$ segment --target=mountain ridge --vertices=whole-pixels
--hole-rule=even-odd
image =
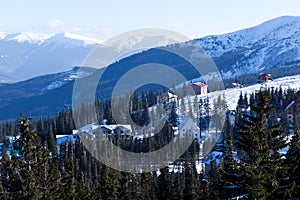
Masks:
[[[172,44],[169,48],[173,47],[183,51],[188,50],[188,55],[190,60],[196,59],[201,59],[199,51],[204,48],[206,52],[213,60],[221,73],[224,83],[233,80],[237,77],[248,85],[256,82],[258,74],[263,72],[272,73],[273,78],[279,78],[283,76],[300,74],[300,33],[300,17],[282,17],[261,24],[257,26],[231,33],[227,33],[222,35],[208,36],[183,43]],[[34,114],[35,116],[52,114],[58,112],[63,107],[71,105],[71,101],[73,85],[76,78],[65,82],[64,79],[68,79],[68,75],[61,73],[40,77],[23,82],[10,85],[0,85],[0,108],[5,114],[0,115],[0,119],[4,119],[9,116],[9,119],[16,117],[20,111]],[[170,67],[176,70],[187,78],[188,81],[199,77],[192,68],[191,64],[179,56],[162,48],[153,48],[120,58],[120,60],[100,70],[104,70],[103,78],[98,84],[97,93],[102,99],[108,98],[119,78],[134,67],[149,63],[159,63]],[[55,66],[60,69],[62,57],[66,59],[71,59],[74,54],[70,54],[69,57],[64,54],[64,49],[54,45],[40,45],[43,51],[33,52],[31,56],[40,58],[43,63],[43,53],[54,60],[46,64],[51,67]],[[86,55],[90,52],[93,46],[90,48],[84,47],[82,41],[76,41],[81,44],[76,47],[72,46],[70,49],[77,52],[77,56],[83,59],[82,52]],[[10,87],[14,90],[5,94],[2,90]],[[14,45],[17,41],[10,41],[11,48],[14,49]],[[1,39],[0,42],[0,70],[1,68],[1,54]],[[26,65],[22,69],[20,72],[25,73]],[[29,63],[27,72],[33,67]],[[28,44],[26,48],[30,49],[32,44]],[[19,98],[8,96],[13,94]],[[32,95],[26,96],[25,91]],[[35,84],[40,86],[35,90]],[[64,78],[59,80],[56,76]],[[29,109],[34,107],[34,112]],[[44,79],[42,85],[40,79]],[[19,52],[21,57],[23,52]],[[40,68],[41,73],[44,68]]]
[[[225,69],[219,66],[220,71],[224,77],[229,78],[232,76],[236,76],[248,73],[258,72],[275,67],[283,67],[285,64],[293,62],[300,62],[300,17],[283,16],[263,23],[257,26],[233,32],[220,35],[208,36],[193,40],[196,44],[203,47],[208,55],[217,60],[227,54],[235,54],[235,56],[239,55],[240,57],[235,59],[235,62],[231,64],[230,69]]]

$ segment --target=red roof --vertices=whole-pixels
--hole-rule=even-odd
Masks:
[[[232,83],[228,83],[226,87],[229,88],[240,87],[238,86],[242,85],[236,82],[230,82]]]
[[[194,85],[199,86],[197,87],[201,87],[208,86],[206,84],[199,82],[195,83],[191,83]]]
[[[280,106],[281,111],[286,111],[292,106],[295,104],[298,105],[300,105],[300,101],[296,100],[297,101],[287,100],[283,100],[281,104],[281,108]]]

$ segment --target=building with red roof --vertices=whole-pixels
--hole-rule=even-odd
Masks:
[[[191,83],[191,87],[189,87],[193,90],[190,91],[190,94],[195,95],[207,94],[208,89],[208,85],[204,83],[198,82],[194,83]]]
[[[293,120],[297,120],[298,123],[300,123],[300,101],[298,100],[285,100],[281,102],[281,104],[280,109],[282,114],[286,119],[289,124],[293,124],[295,121]]]

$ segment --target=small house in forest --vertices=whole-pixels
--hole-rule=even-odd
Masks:
[[[257,83],[258,82],[259,83],[263,83],[270,82],[274,79],[271,78],[271,74],[263,73],[264,74],[260,74],[258,77]]]
[[[73,133],[69,135],[56,135],[56,142],[58,154],[60,153],[60,145],[69,142],[75,144],[76,140],[84,139],[85,140],[90,140],[99,139],[103,135],[109,138],[112,138],[117,136],[122,137],[127,137],[131,135],[132,129],[131,125],[122,124],[108,125],[104,124],[100,125],[95,124],[97,123],[91,123],[93,124],[88,124],[84,126],[77,130],[73,130]]]
[[[163,93],[157,96],[157,102],[158,104],[167,102],[172,101],[176,101],[178,100],[178,96],[173,93],[172,91],[168,91],[168,92]]]
[[[281,104],[280,108],[282,115],[282,117],[285,118],[287,123],[292,124],[296,123],[300,124],[300,101],[298,100],[285,100],[281,102]]]
[[[243,87],[243,85],[237,82],[230,82],[232,83],[228,83],[226,86],[226,89],[235,88],[239,88]]]
[[[194,83],[191,83],[190,88],[189,94],[190,93],[192,95],[198,95],[207,94],[208,90],[208,85],[204,83],[198,82]]]

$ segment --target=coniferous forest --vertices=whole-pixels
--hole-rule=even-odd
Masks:
[[[0,139],[4,142],[3,154],[1,162],[0,199],[109,199],[113,200],[120,199],[158,200],[177,199],[191,200],[202,199],[300,199],[300,134],[298,113],[294,113],[294,122],[290,123],[281,107],[283,101],[288,100],[295,101],[300,99],[300,92],[292,90],[270,89],[262,89],[252,94],[241,94],[237,104],[236,110],[227,112],[225,121],[221,135],[222,139],[218,147],[222,152],[222,157],[217,160],[211,160],[202,171],[197,170],[197,156],[200,150],[198,142],[194,141],[186,152],[171,166],[167,166],[151,173],[126,173],[107,167],[92,156],[79,139],[74,142],[67,142],[60,145],[58,154],[55,137],[60,134],[71,134],[75,126],[74,120],[82,121],[84,119],[73,119],[71,110],[65,109],[55,116],[44,117],[39,119],[33,119],[22,115],[14,122],[2,122],[0,129]],[[164,128],[151,144],[146,140],[142,141],[131,138],[114,138],[113,142],[123,148],[137,152],[147,152],[161,146],[173,136],[169,129],[177,123],[174,103],[168,116],[171,126]],[[135,121],[146,122],[147,108],[155,104],[156,98],[150,98],[151,95],[140,103],[135,103]],[[92,116],[100,122],[106,119],[109,124],[115,123],[110,117],[111,104],[105,102],[97,102],[97,116]],[[10,142],[5,137],[9,135],[20,136],[13,147],[10,155],[5,154]],[[189,107],[183,108],[188,112],[199,112]],[[173,170],[181,167],[182,170]]]

